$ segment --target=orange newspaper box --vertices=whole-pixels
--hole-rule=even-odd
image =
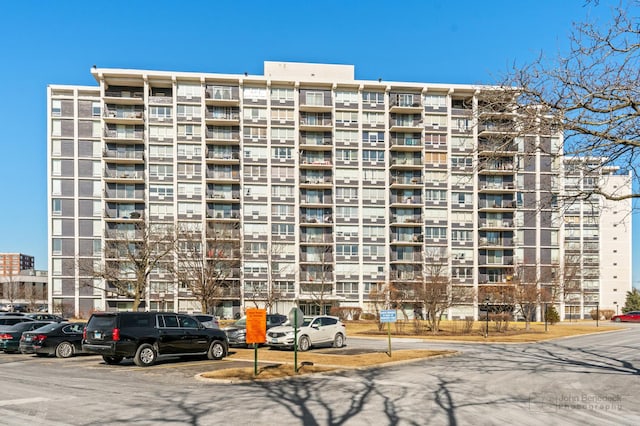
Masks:
[[[251,308],[246,310],[246,344],[260,344],[266,342],[266,309],[261,309]]]

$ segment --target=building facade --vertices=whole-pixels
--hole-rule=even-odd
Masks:
[[[35,265],[34,257],[20,253],[0,253],[0,276],[10,276],[19,274],[23,271],[29,270],[33,270]]]
[[[222,255],[239,260],[228,276],[215,313],[228,318],[242,311],[244,306],[269,305],[273,311],[286,312],[297,303],[309,314],[336,305],[374,311],[381,288],[403,289],[400,306],[411,312],[419,288],[436,267],[444,269],[450,286],[466,294],[444,312],[449,318],[478,316],[481,305],[500,302],[487,296],[528,275],[539,287],[559,288],[572,235],[598,240],[597,280],[579,275],[580,290],[557,299],[562,316],[576,307],[582,316],[598,303],[625,303],[609,295],[630,289],[630,232],[605,242],[590,227],[614,228],[613,217],[598,213],[593,225],[581,206],[578,232],[564,218],[559,202],[568,178],[561,156],[556,155],[562,144],[561,134],[515,135],[510,112],[483,114],[482,89],[477,86],[355,80],[353,66],[266,62],[263,76],[106,69],[92,69],[98,86],[49,86],[48,91],[49,223],[50,305],[82,317],[93,310],[131,309],[131,300],[115,293],[109,281],[87,273],[82,264],[102,265],[118,261],[118,255],[104,249],[113,239],[135,238],[141,222],[154,229],[191,229],[198,233],[204,259],[210,261]],[[143,305],[145,309],[200,310],[197,299],[169,269],[157,267],[150,272]],[[616,270],[629,270],[613,278],[604,254],[617,249]],[[235,241],[239,248],[223,254],[215,246],[221,241]],[[583,251],[579,252],[580,265],[588,265],[593,258]],[[630,204],[620,203],[614,207],[629,218]],[[612,179],[627,179],[611,172]]]

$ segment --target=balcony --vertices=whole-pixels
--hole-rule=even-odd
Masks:
[[[145,173],[141,170],[136,170],[132,171],[128,170],[112,170],[106,169],[104,175],[105,181],[120,181],[127,182],[140,183],[144,182],[145,177]]]
[[[207,142],[239,142],[240,136],[239,129],[234,127],[224,128],[219,128],[211,127],[207,126],[206,130],[205,135]]]
[[[318,233],[311,234],[303,232],[300,237],[300,242],[310,244],[333,244],[333,238],[332,234],[327,233],[323,234],[316,234]]]
[[[302,113],[302,116],[299,122],[299,130],[304,131],[318,131],[322,132],[331,131],[333,127],[333,123],[330,114],[306,114]]]
[[[301,204],[314,205],[334,204],[333,203],[333,198],[330,196],[319,197],[311,196],[301,196],[300,201]]]
[[[213,86],[207,85],[205,92],[205,101],[207,105],[235,106],[239,106],[240,101],[239,98],[239,90],[237,87],[229,86]]]
[[[105,128],[104,135],[105,139],[109,140],[109,139],[120,142],[125,142],[129,141],[137,143],[142,142],[144,137],[144,131],[141,129],[132,129],[120,130]]]
[[[105,122],[109,123],[122,124],[144,124],[144,114],[142,110],[137,108],[134,112],[130,109],[126,109],[118,108],[113,104],[110,109],[108,106],[104,111],[103,115]]]
[[[422,139],[420,135],[415,135],[412,137],[391,137],[390,146],[392,149],[399,150],[414,151],[419,150],[423,147],[423,143]]]
[[[509,229],[514,227],[514,221],[510,219],[497,219],[493,220],[480,220],[478,226],[482,229],[496,229],[505,228]]]
[[[515,166],[513,161],[498,161],[491,159],[483,158],[479,158],[479,174],[512,174],[515,170]]]
[[[303,215],[300,217],[300,221],[301,225],[326,224],[333,224],[333,217],[330,213],[322,216],[309,216]]]
[[[105,98],[104,96],[105,103],[111,104],[132,105],[140,105],[144,104],[144,89],[141,87],[119,87],[113,86],[105,91]]]
[[[144,210],[138,210],[132,211],[128,210],[124,211],[119,211],[116,209],[105,209],[103,215],[104,218],[108,220],[110,219],[120,221],[136,221],[144,218]]]
[[[333,180],[331,176],[318,177],[312,176],[300,176],[300,187],[333,187]]]
[[[206,158],[208,163],[229,164],[235,164],[239,163],[240,157],[240,153],[237,151],[225,151],[207,150],[206,154]]]
[[[422,158],[411,158],[397,157],[395,158],[391,158],[391,166],[398,166],[398,169],[408,165],[408,168],[421,167],[423,166]]]
[[[103,157],[105,157],[105,161],[109,163],[135,164],[139,163],[143,163],[145,159],[144,151],[134,151],[130,150],[124,151],[120,150],[108,149],[103,151]]]
[[[219,172],[208,170],[206,174],[206,179],[209,181],[224,181],[222,182],[231,181],[238,181],[240,178],[240,173],[236,171],[231,173],[225,172]]]
[[[517,202],[513,200],[484,200],[480,199],[478,204],[478,208],[481,209],[493,210],[514,209],[517,207]]]
[[[207,198],[211,199],[215,202],[216,201],[239,201],[241,197],[239,191],[207,191],[206,196]]]
[[[419,186],[423,185],[423,183],[422,178],[418,177],[404,176],[397,176],[391,178],[391,185],[402,186]]]
[[[314,169],[318,169],[331,168],[332,164],[331,157],[304,156],[300,160],[300,167],[303,168]]]
[[[495,239],[488,239],[484,237],[480,237],[478,242],[479,247],[511,247],[515,246],[515,240],[511,237],[507,237]]]
[[[421,114],[423,108],[421,102],[421,94],[415,93],[390,93],[390,112],[395,113],[414,113]]]
[[[422,197],[420,195],[406,196],[403,195],[399,196],[394,196],[392,195],[390,199],[391,204],[417,205],[421,206],[423,203]]]
[[[421,215],[392,215],[391,218],[391,222],[393,225],[404,224],[422,224],[422,219]]]

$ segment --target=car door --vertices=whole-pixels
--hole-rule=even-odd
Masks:
[[[180,353],[194,353],[205,352],[208,348],[208,337],[206,333],[206,329],[200,327],[200,323],[192,317],[185,315],[179,315],[178,317],[179,323],[183,337],[180,342]]]
[[[184,337],[183,331],[180,327],[177,315],[171,314],[165,314],[161,315],[158,315],[158,350],[160,354],[172,354],[181,352],[182,341]]]
[[[325,324],[325,317],[319,317],[314,319],[312,323],[310,324],[312,332],[311,341],[312,339],[312,344],[318,344],[323,343],[327,341],[327,327],[323,324]]]

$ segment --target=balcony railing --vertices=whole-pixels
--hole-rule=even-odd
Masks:
[[[107,150],[103,150],[103,156],[109,158],[125,159],[138,160],[144,160],[144,151],[129,151]]]

